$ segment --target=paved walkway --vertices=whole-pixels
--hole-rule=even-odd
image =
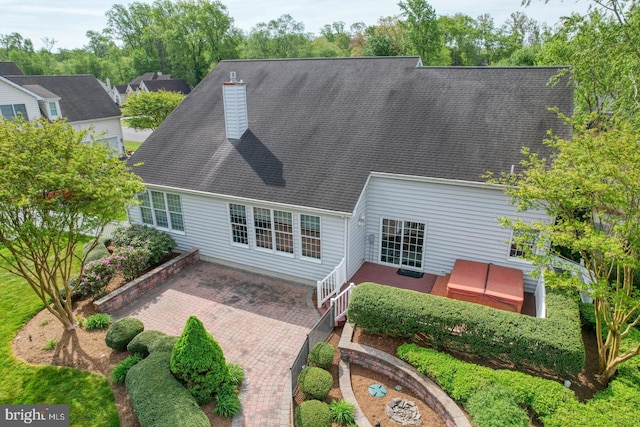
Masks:
[[[115,318],[133,316],[142,320],[147,330],[159,330],[170,335],[180,335],[188,317],[194,315],[198,317],[220,345],[228,362],[240,364],[245,369],[246,377],[242,394],[243,416],[244,426],[288,426],[288,408],[282,404],[291,400],[289,380],[289,370],[307,334],[319,317],[312,305],[310,296],[312,288],[201,261],[184,270],[159,287],[114,314]]]

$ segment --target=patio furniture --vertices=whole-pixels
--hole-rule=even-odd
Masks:
[[[524,299],[523,272],[517,269],[499,266],[494,264],[458,259],[455,263],[447,285],[447,296],[454,299],[481,304],[487,306],[508,311],[521,312]]]

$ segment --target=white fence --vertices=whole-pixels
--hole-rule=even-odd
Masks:
[[[335,295],[337,295],[341,287],[346,281],[346,262],[344,257],[336,268],[322,280],[317,281],[317,306],[320,307],[327,301]]]
[[[342,319],[346,315],[348,307],[350,295],[355,286],[356,285],[352,282],[345,290],[341,292],[335,297],[331,299],[331,304],[334,308],[335,312],[335,320],[336,322]]]

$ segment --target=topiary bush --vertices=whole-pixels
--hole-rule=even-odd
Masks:
[[[118,350],[127,350],[127,346],[134,338],[136,336],[144,330],[144,325],[139,319],[128,317],[119,320],[113,323],[107,332],[105,339],[105,342],[108,347]]]
[[[133,354],[138,354],[143,357],[147,357],[150,352],[150,348],[160,339],[168,336],[162,332],[155,330],[144,330],[137,335],[128,343],[127,348],[128,351]]]
[[[167,351],[152,351],[148,357],[135,364],[126,375],[125,384],[137,417],[142,427],[165,427],[169,426],[182,427],[210,427],[210,423],[206,415],[200,408],[190,393],[170,372],[170,365],[171,353]]]
[[[310,400],[302,402],[297,408],[296,413],[296,427],[332,427],[332,415],[328,405],[325,403],[318,400]]]
[[[334,347],[330,344],[325,342],[317,342],[313,347],[310,352],[308,356],[307,361],[310,366],[315,366],[327,370],[331,367],[335,355],[335,351]]]
[[[176,247],[176,243],[169,234],[148,226],[135,224],[130,226],[117,228],[112,235],[113,244],[117,247],[122,247],[131,246],[135,248],[142,248],[147,249],[150,255],[149,262],[149,266],[153,266],[159,263],[162,258],[169,253]]]
[[[199,404],[203,404],[212,400],[213,396],[228,377],[228,370],[222,350],[219,345],[205,329],[201,321],[196,316],[191,316],[187,321],[183,332],[173,348],[171,356],[171,371],[174,375],[192,394]]]
[[[111,324],[112,320],[111,316],[105,313],[97,313],[90,316],[84,321],[84,327],[88,330],[105,329]]]
[[[300,372],[298,379],[298,384],[302,392],[306,398],[311,399],[323,400],[327,395],[331,389],[333,384],[333,376],[327,371],[318,367],[306,367]]]
[[[115,383],[120,384],[124,383],[127,374],[131,367],[132,367],[143,358],[139,355],[134,355],[128,357],[114,367],[110,374],[111,378]]]

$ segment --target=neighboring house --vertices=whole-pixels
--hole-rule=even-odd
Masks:
[[[135,93],[139,91],[154,92],[161,90],[180,93],[186,95],[190,93],[191,89],[184,79],[175,78],[170,75],[158,72],[156,73],[147,73],[134,79],[126,85],[117,85],[113,87],[113,97],[120,106],[124,103],[130,94]]]
[[[31,120],[44,116],[51,120],[63,118],[77,130],[92,129],[102,143],[109,145],[119,156],[124,154],[122,130],[120,123],[120,111],[95,77],[90,75],[44,76],[0,75],[0,112],[5,119],[11,119],[19,113]]]
[[[0,76],[5,75],[23,75],[23,73],[21,69],[13,62],[0,62]]]
[[[130,209],[131,222],[148,224],[169,232],[182,249],[198,247],[203,258],[252,268],[314,284],[329,274],[344,260],[347,279],[366,261],[440,275],[450,272],[457,258],[493,263],[530,272],[533,267],[519,257],[519,248],[511,244],[513,231],[502,228],[497,219],[502,216],[518,217],[525,221],[550,220],[543,211],[517,212],[500,186],[487,184],[482,175],[520,170],[521,149],[524,145],[541,154],[549,154],[543,141],[549,129],[568,139],[572,131],[549,107],[558,107],[565,115],[572,112],[572,88],[567,84],[547,85],[560,67],[422,67],[418,57],[221,61],[128,161],[148,187],[139,197],[143,204]],[[525,273],[525,291],[545,295],[537,280]],[[539,313],[544,312],[544,297],[537,301]]]

